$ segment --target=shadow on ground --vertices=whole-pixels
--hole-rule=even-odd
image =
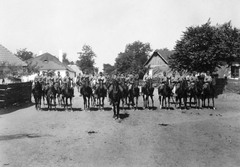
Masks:
[[[28,102],[24,103],[16,104],[14,104],[5,108],[0,108],[0,115],[8,114],[16,111],[22,109],[30,107],[34,105],[34,103]]]
[[[26,138],[37,138],[47,136],[49,135],[45,135],[33,134],[15,134],[13,135],[4,135],[0,136],[0,141],[9,140],[19,139]]]
[[[120,113],[119,115],[120,119],[123,119],[121,120],[128,118],[129,116],[129,114],[127,113]]]
[[[49,111],[47,107],[43,107],[43,109],[42,107],[40,111],[42,111],[47,112],[45,111],[49,112],[53,111],[60,112],[71,112],[69,111],[76,112],[83,111],[83,109],[81,108],[72,108],[72,110],[69,108],[67,109],[56,107],[56,111],[54,107],[51,109]]]

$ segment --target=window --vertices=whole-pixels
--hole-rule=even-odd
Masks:
[[[231,78],[239,78],[239,66],[231,66]]]

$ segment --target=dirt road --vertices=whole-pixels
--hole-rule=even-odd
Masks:
[[[216,167],[240,166],[240,99],[238,95],[224,95],[216,100],[216,104],[217,110],[198,110],[192,109],[185,112],[178,110],[160,110],[158,106],[157,96],[155,94],[155,104],[158,108],[154,110],[131,110],[121,111],[123,119],[120,123],[114,120],[109,106],[103,111],[93,110],[89,112],[82,111],[82,99],[79,97],[75,97],[73,107],[75,108],[74,112],[54,111],[36,111],[33,106],[25,106],[24,108],[5,114],[6,110],[1,110],[0,121],[0,166],[16,167],[41,166],[47,167],[56,166],[74,166],[78,167],[83,166],[105,167],[112,166],[140,166],[153,167],[157,166],[170,167],[207,167],[211,166]],[[140,106],[142,106],[142,99],[140,99]]]

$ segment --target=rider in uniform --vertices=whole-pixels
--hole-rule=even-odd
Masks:
[[[210,74],[210,71],[207,71],[206,76],[204,78],[204,87],[209,87],[212,82],[212,78]]]
[[[176,87],[178,83],[178,77],[176,75],[175,70],[172,74],[171,80],[170,80],[172,88],[173,86],[172,92],[174,96],[176,92]]]
[[[81,77],[81,73],[79,73],[79,74],[76,78],[76,82],[80,87]]]
[[[161,80],[161,84],[166,84],[168,80],[168,78],[166,74],[166,71],[164,71],[163,74],[163,76]]]
[[[74,85],[70,83],[74,81],[73,80],[69,75],[69,73],[70,72],[66,71],[66,75],[63,79],[63,86],[64,86],[68,83],[70,87],[70,89],[72,92],[72,97],[74,97],[74,93],[73,86],[71,85]],[[62,86],[62,91],[64,89]]]
[[[133,74],[135,73],[130,73],[128,76],[128,85],[129,91],[132,87],[133,82],[134,84],[134,75]]]
[[[194,87],[194,86],[198,80],[197,75],[196,77],[196,72],[194,71],[190,77],[189,79],[190,85],[190,89]]]
[[[97,88],[98,90],[100,86],[100,82],[102,82],[103,86],[104,89],[107,90],[106,83],[106,79],[102,72],[100,72],[100,74],[97,79],[96,84],[97,82]]]
[[[145,76],[144,74],[143,80],[144,84],[143,82],[144,85],[142,86],[145,86],[147,82],[151,79],[153,78],[151,76],[148,71]]]
[[[35,75],[34,82],[40,82],[41,78],[41,76],[39,70],[36,77]]]
[[[54,76],[54,71],[49,71],[48,73],[48,77],[46,79],[46,90],[47,90],[52,86],[54,85],[54,79],[53,74]]]
[[[62,83],[62,78],[60,73],[59,70],[57,76],[54,76],[54,82],[55,88],[60,88]]]
[[[186,79],[185,76],[184,77],[182,71],[179,71],[179,75],[180,75],[178,79],[178,83],[179,83]]]
[[[32,91],[35,87],[35,83],[37,82],[41,82],[41,78],[40,71],[38,71],[37,76],[34,77],[34,81],[32,87]]]
[[[46,88],[46,83],[47,77],[46,73],[47,75],[46,71],[43,71],[41,76],[41,80],[42,88],[44,91]]]

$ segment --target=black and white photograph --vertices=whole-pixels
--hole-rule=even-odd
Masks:
[[[0,167],[240,167],[240,0],[235,0],[49,0],[0,0]]]

